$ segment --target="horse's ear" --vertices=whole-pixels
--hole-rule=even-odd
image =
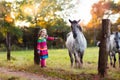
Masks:
[[[78,23],[82,20],[80,19],[76,22]]]
[[[69,18],[69,22],[72,23],[72,22]]]

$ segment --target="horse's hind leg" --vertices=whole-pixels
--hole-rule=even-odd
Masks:
[[[120,53],[118,53],[119,57],[119,69],[120,67]]]
[[[73,67],[73,62],[74,60],[71,52],[69,50],[69,54],[71,63],[71,67]]]
[[[109,55],[110,59],[110,65],[112,66],[113,65],[112,60],[112,55],[113,53],[111,51]]]

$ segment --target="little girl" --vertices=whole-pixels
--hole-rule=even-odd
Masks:
[[[38,55],[39,53],[40,63],[41,67],[46,67],[46,58],[48,58],[48,53],[47,44],[47,40],[54,40],[58,38],[53,37],[49,37],[47,34],[47,30],[45,29],[41,29],[38,35],[37,45]]]

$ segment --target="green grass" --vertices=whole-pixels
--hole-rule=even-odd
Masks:
[[[98,60],[99,49],[96,47],[90,47],[86,49],[83,59],[84,63],[83,62],[83,67],[80,69],[71,68],[70,63],[69,55],[68,54],[67,49],[49,49],[49,58],[47,60],[47,68],[43,69],[39,67],[41,66],[34,65],[33,56],[34,58],[34,52],[33,50],[19,51],[12,51],[11,53],[12,59],[11,61],[7,61],[6,58],[6,52],[0,52],[0,66],[5,66],[3,67],[11,68],[13,69],[22,71],[23,70],[34,73],[41,74],[47,74],[45,75],[56,77],[56,76],[67,80],[93,80],[95,75],[97,75],[98,71],[97,72]],[[117,68],[115,69],[111,67],[108,70],[108,76],[104,79],[107,80],[105,79],[109,80],[107,79],[114,80],[114,79],[116,80],[120,79],[119,73],[120,75],[120,69],[118,67],[118,60],[117,62]]]

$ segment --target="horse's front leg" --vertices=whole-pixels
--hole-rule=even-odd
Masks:
[[[114,67],[115,69],[116,65],[115,67],[116,61],[116,53],[113,54],[114,60],[113,68]]]
[[[80,61],[83,65],[83,58],[84,52],[83,52],[81,53],[80,54],[80,59],[81,57]]]
[[[83,63],[83,56],[84,52],[79,52],[79,68],[81,68]]]
[[[71,63],[71,67],[73,67],[73,62],[74,60],[71,52],[69,51],[68,50],[69,54]]]
[[[74,53],[75,59],[76,68],[80,68],[81,67],[80,56],[79,58],[79,53]]]

